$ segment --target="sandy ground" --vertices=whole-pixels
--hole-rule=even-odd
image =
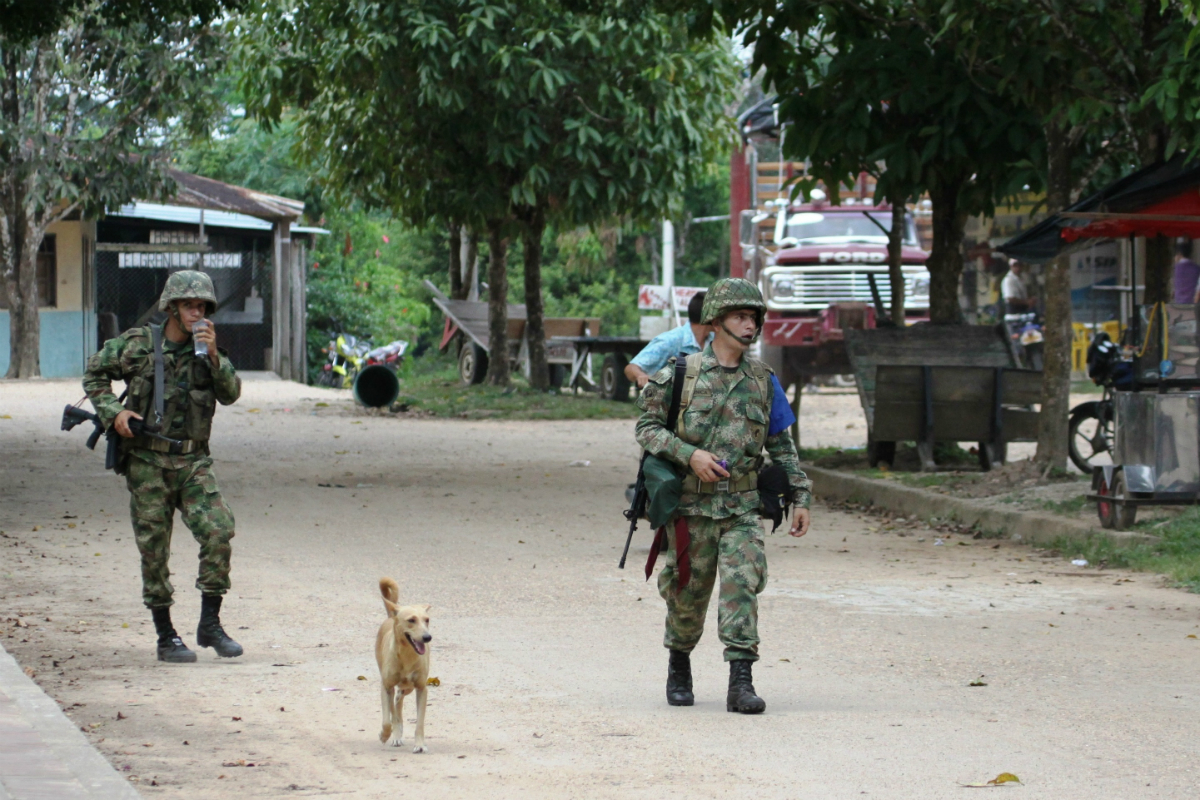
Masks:
[[[622,494],[636,460],[628,422],[527,423],[407,420],[353,413],[341,394],[278,382],[248,381],[241,403],[218,414],[213,443],[221,484],[238,517],[233,580],[223,618],[247,651],[241,659],[220,661],[206,650],[195,665],[163,665],[153,659],[153,628],[143,607],[123,483],[102,470],[102,456],[83,449],[84,432],[58,432],[58,413],[81,394],[73,383],[0,384],[0,640],[147,797],[561,797],[950,798],[968,792],[957,784],[1014,771],[1026,785],[1004,791],[1031,798],[1193,798],[1198,794],[1195,748],[1200,716],[1200,597],[1163,587],[1155,576],[1083,570],[1016,544],[880,530],[879,520],[819,506],[808,538],[767,537],[771,581],[761,600],[762,657],[754,674],[768,713],[746,718],[723,710],[726,676],[713,621],[695,655],[697,706],[671,709],[663,699],[662,601],[640,575],[648,537],[639,531],[630,570],[618,571]],[[381,574],[398,578],[404,601],[433,603],[432,675],[427,756],[381,746],[373,635],[383,616],[375,582]],[[200,603],[192,582],[196,545],[180,525],[175,543],[176,623],[191,642]]]

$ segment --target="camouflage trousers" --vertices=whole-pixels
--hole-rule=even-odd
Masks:
[[[131,513],[136,542],[141,558],[144,604],[151,608],[171,606],[173,591],[169,568],[174,512],[178,507],[183,521],[199,544],[199,569],[196,586],[204,595],[223,595],[230,587],[231,538],[234,534],[234,517],[220,494],[210,458],[203,457],[181,470],[164,469],[133,456],[129,461],[126,478],[131,497]]]
[[[719,520],[701,516],[686,517],[690,535],[689,553],[691,574],[690,582],[676,594],[677,573],[675,536],[672,524],[667,526],[670,542],[670,550],[658,580],[659,591],[667,603],[664,647],[689,653],[700,640],[714,584],[719,576],[718,617],[718,636],[725,646],[724,661],[758,660],[757,596],[766,586],[768,577],[762,530],[755,512]]]

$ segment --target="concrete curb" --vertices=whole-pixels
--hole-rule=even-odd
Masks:
[[[955,497],[902,485],[895,481],[874,479],[802,463],[802,468],[813,482],[815,495],[828,500],[860,502],[882,507],[927,521],[934,517],[951,520],[966,525],[978,525],[986,534],[999,535],[1033,544],[1047,544],[1059,537],[1081,540],[1100,535],[1127,542],[1155,541],[1157,537],[1135,532],[1109,531],[1083,522],[1045,513],[1013,509],[1000,509],[977,500]]]
[[[92,800],[139,800],[140,796],[133,788],[92,745],[52,699],[24,673],[13,657],[0,646],[0,757],[8,756],[0,773],[0,800],[30,797],[85,798]]]

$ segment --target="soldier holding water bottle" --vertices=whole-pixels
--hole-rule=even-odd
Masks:
[[[225,658],[242,655],[242,647],[225,633],[218,618],[222,600],[230,585],[230,541],[234,534],[234,516],[220,493],[207,445],[216,404],[230,405],[240,397],[241,383],[227,355],[217,348],[215,327],[207,317],[215,313],[217,302],[210,276],[197,271],[183,270],[169,275],[157,308],[169,314],[165,324],[132,329],[110,340],[89,360],[83,385],[102,422],[123,436],[117,472],[124,475],[130,492],[133,529],[141,558],[144,603],[151,610],[158,636],[157,658],[169,662],[195,662],[196,654],[186,646],[172,625],[170,613],[173,594],[168,565],[175,508],[200,545],[197,586],[202,596],[197,642]],[[142,420],[158,437],[137,436],[129,426],[130,419]],[[128,390],[121,399],[112,392],[112,380],[125,380]]]

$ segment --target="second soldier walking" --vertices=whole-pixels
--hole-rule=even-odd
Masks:
[[[666,692],[669,705],[688,706],[694,704],[690,654],[701,638],[708,604],[718,579],[718,632],[730,670],[726,710],[743,713],[761,713],[766,707],[752,684],[752,665],[759,657],[757,596],[766,586],[768,575],[759,510],[758,476],[764,465],[763,451],[787,474],[787,498],[795,508],[789,534],[802,537],[808,530],[811,483],[800,469],[796,449],[788,431],[794,419],[778,380],[766,365],[745,354],[762,329],[765,307],[759,289],[744,279],[722,279],[711,287],[704,302],[701,323],[714,326],[715,338],[702,352],[688,356],[678,421],[673,431],[666,427],[676,369],[672,363],[653,376],[638,400],[643,413],[636,426],[636,440],[649,453],[674,463],[684,476],[675,525],[666,525],[670,549],[657,586],[667,605],[664,645],[670,651]]]

